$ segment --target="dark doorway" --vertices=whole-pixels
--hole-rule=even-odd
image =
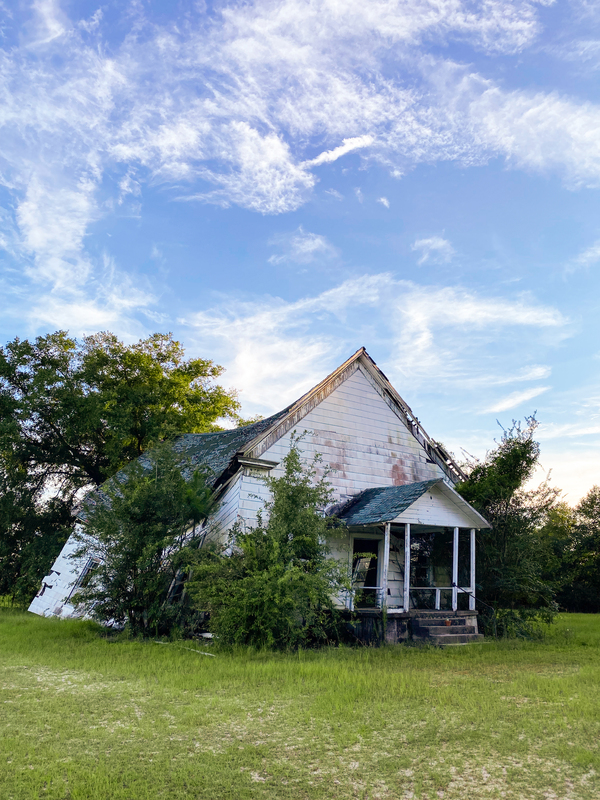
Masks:
[[[355,608],[373,608],[378,606],[378,560],[379,540],[355,538],[353,542],[353,586],[355,590],[354,603]]]

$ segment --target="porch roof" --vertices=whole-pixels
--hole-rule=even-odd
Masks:
[[[367,489],[361,492],[349,501],[342,509],[337,512],[336,516],[348,525],[365,525],[391,521],[407,509],[432,486],[444,482],[441,478],[398,486],[379,487]]]
[[[334,506],[329,511],[348,526],[360,526],[384,523],[394,521],[401,522],[406,521],[424,524],[460,526],[480,528],[490,528],[489,523],[451,487],[441,478],[397,486],[376,487],[364,490],[340,506]],[[427,492],[433,490],[432,506],[424,508],[417,512],[417,518],[411,520],[412,513],[405,513]],[[438,509],[438,513],[432,514],[432,510]]]

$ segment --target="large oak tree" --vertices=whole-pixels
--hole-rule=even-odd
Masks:
[[[170,334],[156,334],[129,346],[107,331],[78,340],[60,331],[28,341],[16,338],[0,349],[0,593],[23,599],[30,595],[57,553],[71,523],[73,505],[86,489],[97,487],[150,446],[183,432],[204,432],[218,429],[215,422],[222,417],[235,417],[239,406],[235,394],[215,382],[224,369],[207,359],[186,359],[184,349]]]

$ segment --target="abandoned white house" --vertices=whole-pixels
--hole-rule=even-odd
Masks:
[[[407,618],[429,619],[432,625],[442,616],[461,626],[461,633],[476,634],[475,589],[475,530],[491,526],[452,487],[465,476],[450,456],[427,435],[414,415],[363,347],[326,379],[283,411],[246,427],[214,433],[181,435],[176,444],[194,463],[206,465],[212,470],[214,490],[219,500],[216,513],[204,523],[219,535],[226,535],[237,520],[252,526],[267,491],[262,476],[281,474],[280,463],[289,449],[292,432],[306,432],[299,446],[307,459],[319,453],[330,471],[335,503],[329,511],[346,524],[345,533],[331,541],[335,556],[353,568],[353,592],[338,601],[345,607],[374,615],[386,610],[391,640],[404,639]],[[73,560],[72,555],[79,545],[70,537],[29,609],[40,615],[72,616],[78,612],[68,600],[81,585],[94,564],[88,559]]]

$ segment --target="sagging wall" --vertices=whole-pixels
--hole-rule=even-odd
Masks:
[[[50,616],[69,617],[74,615],[75,607],[68,602],[68,597],[73,591],[75,585],[89,560],[87,557],[79,558],[73,558],[74,553],[81,547],[81,543],[74,536],[82,531],[82,525],[77,523],[73,532],[65,544],[49,573],[43,580],[40,589],[30,605],[28,610],[41,616]]]

